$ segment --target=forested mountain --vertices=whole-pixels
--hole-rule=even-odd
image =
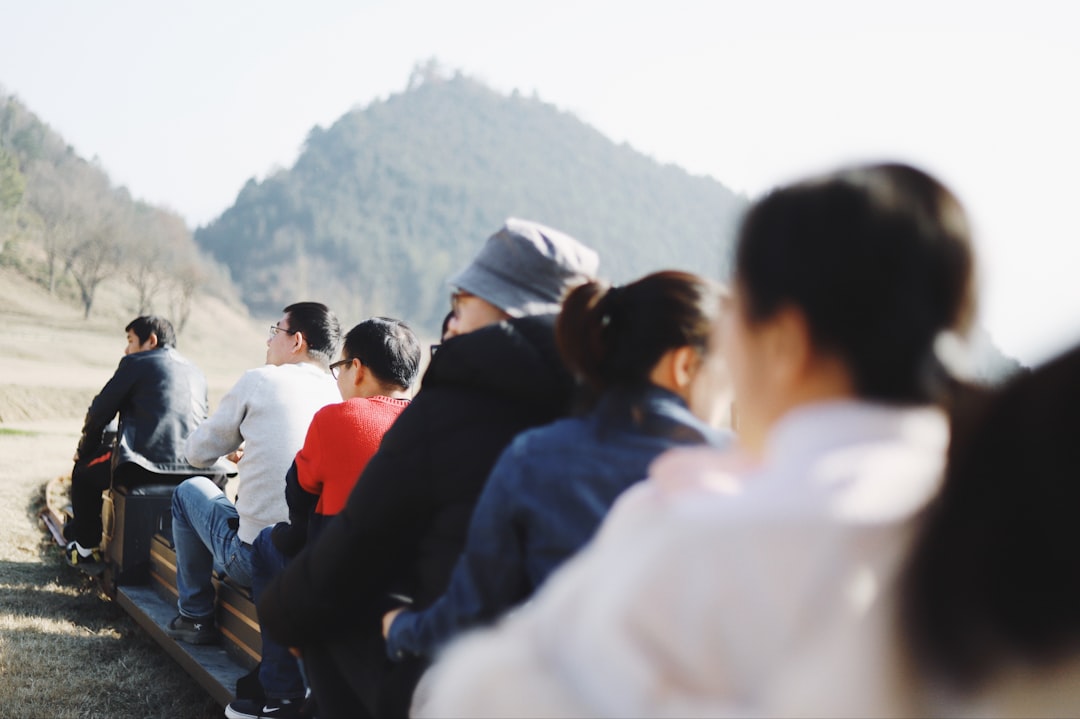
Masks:
[[[107,281],[128,283],[134,290],[132,314],[159,312],[168,315],[180,331],[184,327],[197,293],[211,287],[220,298],[234,297],[223,280],[224,272],[214,261],[201,255],[183,219],[173,212],[134,199],[125,187],[116,187],[97,163],[84,160],[54,131],[14,97],[0,89],[0,264],[12,267],[46,287],[50,293],[80,302],[85,316],[89,318],[100,286]]]
[[[599,252],[602,276],[619,282],[661,268],[689,269],[718,278],[725,272],[734,224],[746,201],[713,179],[692,176],[676,166],[662,165],[624,145],[617,145],[574,117],[534,98],[502,95],[460,74],[448,76],[431,63],[415,71],[406,91],[348,113],[327,129],[313,128],[295,165],[258,182],[250,179],[229,211],[195,234],[196,241],[229,267],[244,299],[255,313],[273,315],[289,302],[304,298],[324,300],[349,321],[380,312],[404,318],[433,334],[447,308],[447,280],[510,215],[534,219],[570,233]]]

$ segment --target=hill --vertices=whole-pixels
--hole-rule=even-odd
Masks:
[[[118,283],[103,286],[95,314],[89,319],[83,318],[82,307],[50,294],[41,285],[13,269],[0,266],[0,326],[4,327],[8,341],[0,344],[0,426],[23,426],[46,422],[78,430],[89,403],[114,371],[124,349],[124,326],[135,316],[126,309],[132,299],[129,289]],[[202,294],[194,301],[188,326],[179,335],[177,348],[205,371],[210,386],[211,410],[244,370],[265,362],[265,333],[246,314],[216,298]]]
[[[600,252],[602,275],[619,282],[666,267],[689,269],[719,278],[725,271],[734,222],[746,201],[713,179],[692,176],[676,166],[662,165],[624,145],[618,145],[569,114],[535,98],[504,96],[460,74],[449,77],[432,63],[415,71],[406,91],[346,114],[327,129],[313,128],[295,165],[258,182],[250,179],[231,208],[194,234],[197,242],[230,269],[241,296],[255,314],[271,314],[298,297],[321,299],[347,317],[384,313],[404,318],[433,333],[447,308],[447,280],[510,215],[534,219],[568,232]]]

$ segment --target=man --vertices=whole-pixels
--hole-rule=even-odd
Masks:
[[[419,370],[421,351],[419,341],[407,325],[398,320],[376,317],[358,324],[346,335],[339,360],[330,365],[343,402],[324,407],[315,414],[305,440],[285,481],[290,520],[262,530],[253,544],[253,591],[256,602],[267,584],[327,520],[342,509],[351,490],[391,425],[409,404],[410,390]],[[238,697],[226,707],[225,714],[229,719],[249,719],[267,715],[287,719],[297,715],[306,690],[295,657],[263,632],[258,680],[267,701],[257,697]]]
[[[534,222],[510,219],[463,272],[453,278],[451,334],[431,360],[420,392],[390,430],[354,488],[344,508],[265,590],[257,607],[264,630],[281,643],[300,648],[320,716],[405,715],[424,660],[393,663],[386,657],[381,631],[382,613],[401,602],[389,595],[407,595],[421,609],[441,595],[465,540],[470,514],[496,458],[518,432],[562,417],[569,408],[573,384],[559,357],[554,338],[554,321],[566,291],[595,275],[597,254],[567,235]]]
[[[246,586],[252,585],[251,544],[262,529],[288,518],[284,477],[303,441],[313,414],[340,398],[328,368],[340,340],[340,326],[334,314],[322,303],[304,302],[285,307],[283,316],[270,329],[265,366],[247,371],[222,400],[218,410],[187,439],[186,456],[194,466],[208,467],[225,455],[240,457],[235,506],[214,482],[203,476],[187,480],[176,489],[172,499],[173,534],[177,563],[178,615],[168,625],[166,632],[175,639],[197,644],[216,642],[217,632],[214,620],[215,596],[211,577],[214,568]]]
[[[110,486],[111,474],[127,482],[137,481],[140,475],[159,473],[173,474],[184,470],[197,471],[183,461],[183,445],[186,438],[207,415],[207,382],[202,372],[175,350],[175,330],[166,318],[151,315],[137,317],[126,326],[127,346],[117,369],[89,407],[76,453],[71,484],[72,518],[63,530],[67,539],[66,560],[71,565],[92,573],[104,568],[99,548],[102,532],[102,492]],[[116,451],[102,441],[105,428],[118,414],[120,418]]]

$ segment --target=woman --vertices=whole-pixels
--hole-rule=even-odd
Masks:
[[[923,172],[900,164],[851,168],[775,190],[750,208],[737,240],[733,302],[723,321],[723,348],[733,380],[742,456],[698,449],[670,452],[654,464],[650,479],[626,493],[611,511],[592,543],[551,578],[531,603],[489,632],[461,639],[429,672],[429,693],[420,715],[663,716],[837,716],[911,713],[894,658],[890,592],[915,517],[938,488],[949,436],[942,402],[946,376],[934,355],[935,340],[942,331],[965,328],[972,304],[972,257],[965,215],[951,192]]]
[[[707,424],[722,395],[692,396],[695,379],[719,368],[703,371],[709,355],[709,335],[719,309],[719,294],[713,284],[692,274],[671,271],[655,273],[623,287],[608,287],[593,281],[570,292],[556,324],[556,337],[564,362],[597,400],[589,413],[520,434],[500,458],[486,484],[471,521],[466,545],[445,594],[424,611],[388,612],[383,625],[390,657],[432,656],[443,643],[470,626],[489,622],[529,597],[557,566],[586,543],[619,493],[646,476],[649,463],[669,448],[704,443],[723,445],[728,439]]]
[[[927,514],[904,578],[903,633],[929,690],[926,710],[936,716],[1071,716],[1080,709],[1080,573],[1076,554],[1080,543],[1080,442],[1080,350],[1079,346],[1014,381],[997,394],[981,401],[969,424],[961,424],[950,455],[944,487]]]

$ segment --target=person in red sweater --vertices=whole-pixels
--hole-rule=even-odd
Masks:
[[[339,360],[329,365],[344,402],[324,407],[314,415],[303,445],[286,476],[286,495],[291,520],[263,530],[253,542],[253,592],[256,602],[265,586],[308,541],[317,535],[324,521],[341,510],[367,463],[378,449],[384,434],[409,403],[411,387],[419,371],[421,351],[418,339],[404,322],[376,316],[357,325],[346,335]],[[296,659],[282,646],[263,634],[262,655],[258,675],[261,692],[234,700],[226,708],[226,718],[241,719],[264,717],[292,717],[298,714],[306,690]]]

